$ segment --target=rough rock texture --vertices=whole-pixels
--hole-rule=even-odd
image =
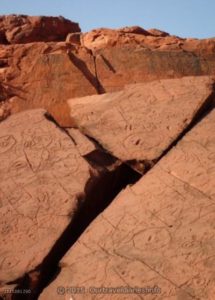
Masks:
[[[9,94],[8,97],[12,102],[10,105],[12,114],[23,110],[35,108],[44,108],[56,118],[60,124],[67,126],[71,126],[66,100],[72,96],[78,97],[97,93],[97,81],[95,75],[94,62],[92,57],[85,47],[76,50],[70,45],[63,43],[38,43],[36,44],[16,45],[12,47],[4,47],[5,51],[5,56],[10,56],[8,64],[10,65],[5,72],[2,82],[5,92]]]
[[[44,108],[50,112],[64,128],[72,125],[69,117],[66,99],[71,98],[121,90],[126,84],[147,82],[158,79],[169,78],[176,78],[184,76],[215,75],[215,39],[200,40],[196,39],[184,39],[156,30],[146,30],[137,26],[114,29],[98,29],[82,34],[76,29],[67,31],[63,42],[51,42],[41,43],[37,42],[19,45],[0,45],[0,98],[6,102],[0,106],[6,112],[3,116],[20,111],[33,108]],[[22,22],[27,22],[28,18],[12,16],[11,22],[15,24]],[[48,29],[42,31],[44,35],[44,41],[51,41],[49,29]],[[43,20],[44,18],[35,17],[35,20]],[[61,18],[55,22],[64,22]],[[51,30],[52,35],[57,30]],[[20,34],[25,32],[21,30]]]
[[[213,300],[215,291],[215,261],[214,257],[215,247],[215,233],[214,220],[215,216],[214,197],[215,184],[214,180],[215,172],[215,112],[214,110],[180,141],[178,145],[134,186],[126,188],[115,200],[91,225],[74,246],[61,261],[62,270],[54,281],[41,293],[40,300],[61,299],[145,299],[144,293],[136,294],[115,294],[101,293],[89,287],[99,288],[104,287],[137,287],[141,288],[154,287],[154,294],[149,293],[146,298],[151,300],[156,299],[202,299]],[[77,292],[73,289],[72,293],[67,292],[69,287],[84,287]],[[66,289],[57,290],[61,286]]]
[[[105,91],[115,91],[129,83],[135,83],[148,81],[165,78],[174,78],[192,75],[204,75],[215,74],[215,63],[214,59],[215,49],[215,38],[202,40],[194,39],[185,39],[175,36],[171,36],[165,33],[155,30],[140,34],[135,34],[132,26],[130,31],[122,29],[116,30],[103,28],[94,30],[83,35],[82,40],[82,45],[92,50],[96,58],[97,75]]]
[[[62,17],[52,17],[40,16],[36,17],[23,15],[10,15],[6,16],[0,16],[0,43],[5,44],[19,44],[35,42],[42,41],[48,42],[49,41],[64,41],[68,33],[76,32],[80,32],[80,28],[78,24],[66,19]]]
[[[162,37],[160,41],[155,41],[153,36],[149,42],[156,45],[136,45],[129,41],[127,44],[118,45],[114,47],[103,46],[103,48],[96,50],[96,57],[97,75],[105,91],[110,92],[118,90],[129,83],[138,83],[167,78],[176,78],[185,76],[214,75],[215,65],[214,56],[215,50],[214,45],[214,40],[210,41],[191,41],[186,43],[187,50],[184,50],[178,47],[178,42],[165,42]],[[156,46],[157,42],[161,45]],[[210,45],[211,44],[212,48],[210,51]]]
[[[213,92],[213,82],[210,77],[186,77],[182,79],[172,79],[157,81],[145,84],[141,84],[128,86],[119,92],[68,100],[71,111],[71,116],[77,126],[89,136],[93,138],[112,154],[123,161],[153,161],[159,158],[162,154],[177,138],[187,127],[201,110],[208,102]]]
[[[93,30],[89,32],[83,34],[82,39],[82,44],[88,48],[92,50],[97,50],[107,48],[119,47],[124,46],[135,46],[139,49],[140,48],[144,48],[152,50],[163,50],[188,51],[192,52],[196,54],[205,53],[214,53],[215,47],[215,38],[201,40],[197,39],[191,39],[181,38],[156,29],[152,29],[147,31],[142,28],[137,26],[132,27],[127,27],[115,30],[116,29],[101,28]]]
[[[86,155],[94,151],[95,151],[96,148],[94,144],[77,129],[73,128],[67,128],[66,130],[73,140],[76,146],[76,147],[80,154],[82,156]]]
[[[215,38],[201,40],[181,38],[156,29],[147,30],[137,26],[114,29],[101,28],[83,34],[77,24],[61,17],[34,17],[10,15],[0,17],[0,224],[0,299],[15,300],[93,299],[125,299],[214,300],[215,286],[214,238],[215,154],[215,91],[214,87],[215,65]],[[100,290],[101,287],[121,287],[121,291]],[[136,287],[144,289],[133,291],[127,289]]]
[[[0,283],[14,280],[20,277],[40,264],[53,245],[68,225],[77,206],[77,197],[84,192],[86,184],[90,178],[89,166],[86,161],[82,158],[72,140],[53,123],[45,118],[43,110],[33,110],[12,116],[0,124],[0,156],[1,160],[0,169],[1,180],[0,185],[0,210],[1,214],[0,223],[1,244],[0,249]]]
[[[77,45],[81,45],[81,33],[77,32],[79,33],[69,33],[66,38],[66,42],[69,43]]]

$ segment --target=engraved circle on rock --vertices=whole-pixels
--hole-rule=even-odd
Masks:
[[[34,132],[29,132],[27,136],[25,132],[25,139],[24,144],[25,148],[29,148],[29,149],[33,148],[36,150],[44,149],[45,148],[49,146],[52,142],[52,137],[49,135],[44,133]]]
[[[4,270],[11,269],[15,267],[19,262],[20,261],[13,256],[8,256],[4,258],[1,264],[1,269]]]
[[[13,162],[12,162],[10,166],[9,167],[8,171],[12,176],[14,172],[15,176],[16,175],[19,173],[22,174],[20,173],[27,171],[25,170],[29,169],[29,167],[28,162],[27,164],[26,160],[21,159]]]
[[[171,239],[170,233],[164,228],[150,228],[141,231],[135,234],[133,239],[135,247],[135,248],[139,249],[143,251],[155,250],[160,249],[168,245]]]
[[[215,161],[215,152],[213,152],[209,154],[208,159],[214,161]]]
[[[12,149],[16,143],[16,142],[15,138],[11,135],[8,135],[0,137],[0,154],[4,153]]]
[[[186,241],[181,244],[181,248],[188,249],[197,247],[201,244],[197,241],[191,241],[193,240],[189,241]]]
[[[198,276],[194,277],[192,281],[192,282],[194,286],[199,286],[197,287],[201,286],[199,287],[204,286],[207,284],[207,280],[204,278],[202,276],[201,278],[199,274]]]
[[[159,145],[161,140],[161,137],[156,137],[156,138],[152,135],[147,135],[147,138],[143,138],[142,133],[134,133],[136,134],[129,135],[124,141],[124,145],[126,148],[135,147],[136,147],[142,150],[149,150]]]

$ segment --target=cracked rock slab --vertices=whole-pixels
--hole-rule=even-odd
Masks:
[[[7,46],[0,46],[0,59],[8,59],[8,64],[7,68],[0,68],[0,79],[2,78],[4,92],[2,95],[7,102],[12,98],[13,99],[10,110],[12,114],[26,110],[42,108],[48,111],[57,121],[61,126],[68,127],[72,126],[68,107],[66,101],[71,97],[81,97],[97,93],[97,81],[95,73],[94,59],[87,49],[80,47],[77,48],[64,42],[51,42],[47,43],[41,42],[36,43],[11,45]]]
[[[152,161],[158,159],[162,154],[178,137],[190,124],[201,109],[208,101],[213,92],[213,80],[209,77],[185,77],[181,79],[162,80],[144,84],[131,85],[126,87],[122,91],[103,95],[90,96],[82,98],[72,99],[68,101],[71,111],[71,116],[76,126],[100,143],[109,152],[123,161]]]
[[[158,293],[146,295],[148,300],[178,299],[204,299],[213,300],[215,291],[215,227],[214,223],[215,215],[215,186],[214,182],[215,170],[215,110],[214,110],[199,123],[150,171],[136,184],[127,188],[117,196],[114,202],[90,225],[88,229],[61,261],[61,272],[53,282],[44,290],[39,299],[42,300],[57,299],[106,299],[145,299],[145,294],[119,294],[97,293],[95,289],[90,291],[90,287],[159,287]],[[62,294],[62,288],[57,294],[57,287],[83,287],[82,292],[78,294],[66,292]]]
[[[81,156],[84,156],[94,151],[95,151],[96,148],[94,144],[86,137],[77,129],[73,128],[68,128],[66,129],[68,133],[74,141],[75,145]]]
[[[13,115],[0,124],[0,175],[1,179],[0,184],[0,236],[1,240],[0,251],[0,282],[3,283],[15,280],[34,268],[40,264],[70,222],[77,206],[77,195],[83,194],[87,182],[90,178],[89,165],[81,156],[71,138],[51,121],[46,118],[44,110],[33,110]]]

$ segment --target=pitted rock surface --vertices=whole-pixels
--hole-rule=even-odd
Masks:
[[[90,177],[89,166],[79,153],[75,145],[67,134],[62,131],[51,121],[44,116],[45,110],[33,110],[13,115],[0,124],[0,160],[1,158],[0,171],[1,178],[0,187],[0,234],[1,238],[0,253],[0,282],[10,282],[22,276],[40,264],[49,252],[51,248],[70,222],[77,206],[77,196],[84,193],[85,186]]]
[[[69,299],[69,295],[77,299],[145,299],[145,294],[119,294],[97,293],[96,288],[107,287],[111,288],[124,287],[156,288],[155,293],[146,294],[149,300],[178,299],[203,299],[214,300],[215,278],[214,274],[215,228],[214,224],[215,212],[214,202],[215,198],[214,190],[215,162],[214,150],[215,146],[215,112],[214,110],[198,124],[150,171],[135,185],[127,188],[119,194],[113,203],[90,225],[88,229],[61,261],[61,272],[53,282],[44,290],[39,299],[43,300],[56,299]],[[85,288],[85,293],[60,296],[56,291],[58,286],[69,287],[79,286]]]
[[[102,28],[85,33],[81,33],[74,23],[61,18],[14,16],[0,17],[0,41],[5,32],[5,26],[12,28],[10,34],[13,44],[0,44],[0,110],[0,120],[5,119],[9,114],[33,108],[45,108],[64,127],[73,126],[69,117],[69,109],[66,103],[66,99],[121,90],[126,84],[143,83],[158,79],[173,78],[180,78],[184,76],[215,75],[215,39],[187,39],[174,36],[158,30],[146,30],[138,26],[126,27],[115,30]],[[47,30],[43,30],[40,34],[34,35],[35,29],[39,29],[41,24],[45,24]],[[53,23],[57,26],[58,30],[53,30]],[[27,41],[23,44],[19,44],[22,39]],[[60,35],[61,29],[65,32]],[[12,30],[16,25],[18,29]]]
[[[207,102],[213,91],[213,80],[208,77],[185,77],[182,79],[162,80],[149,83],[127,86],[123,91],[96,96],[91,96],[69,100],[69,105],[71,109],[71,116],[75,123],[80,129],[99,142],[106,149],[116,157],[124,161],[152,161],[158,159],[162,154],[190,124],[196,115]]]

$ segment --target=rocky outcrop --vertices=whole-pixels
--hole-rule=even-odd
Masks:
[[[113,155],[123,161],[131,163],[144,172],[147,165],[156,161],[192,122],[205,106],[209,104],[211,97],[214,92],[213,85],[213,81],[208,77],[186,77],[182,79],[174,79],[157,81],[145,84],[127,86],[123,91],[107,94],[74,99],[68,100],[71,111],[71,117],[78,128],[79,128],[86,134],[94,139]]]
[[[62,17],[45,17],[47,16],[32,17],[24,15],[10,15],[6,16],[0,16],[0,43],[5,44],[19,44],[43,41],[47,42],[52,41],[64,41],[68,33],[76,32],[80,32],[80,28],[78,24],[66,19]]]
[[[125,189],[115,200],[90,226],[74,246],[61,261],[61,271],[55,280],[44,290],[39,299],[41,300],[74,298],[79,299],[126,299],[160,299],[214,299],[215,284],[214,277],[214,253],[215,249],[214,238],[214,181],[215,159],[214,155],[215,111],[213,111],[180,141],[176,147],[136,184]]]
[[[87,182],[90,178],[89,166],[79,154],[71,139],[50,121],[46,119],[44,111],[39,111],[35,110],[18,114],[11,117],[0,125],[0,130],[1,134],[0,141],[1,166],[0,167],[1,180],[0,187],[0,202],[1,218],[0,222],[1,234],[1,247],[0,251],[1,263],[0,281],[4,283],[17,279],[40,264],[69,223],[74,212],[77,208],[78,202],[78,197],[83,193]]]
[[[1,177],[0,188],[0,211],[1,215],[0,226],[1,245],[0,250],[0,288],[4,287],[14,281],[18,282],[28,273],[32,289],[40,277],[41,270],[46,269],[47,279],[55,270],[58,261],[65,253],[98,212],[103,209],[123,186],[133,182],[134,174],[139,179],[139,175],[109,155],[75,129],[62,130],[44,110],[29,110],[12,116],[0,124],[0,155],[1,159],[0,172]]]
[[[76,50],[72,46],[65,43],[34,43],[36,44],[17,45],[10,47],[4,47],[6,57],[9,56],[9,67],[5,70],[2,82],[8,95],[8,99],[12,99],[11,108],[11,113],[16,113],[23,110],[35,108],[44,108],[56,118],[61,125],[70,126],[71,124],[67,107],[66,100],[72,96],[78,97],[97,93],[97,81],[95,74],[94,62],[93,58],[87,49],[81,48]]]
[[[198,40],[181,38],[156,29],[146,30],[138,26],[126,27],[115,30],[102,28],[82,34],[78,25],[61,17],[32,17],[12,15],[0,18],[0,222],[0,299],[14,300],[61,299],[141,299],[201,299],[214,299],[214,184],[215,84],[215,39]]]
[[[0,99],[6,103],[0,102],[0,108],[5,111],[4,117],[11,113],[15,113],[23,110],[42,107],[50,112],[61,125],[65,127],[72,126],[66,101],[71,98],[121,90],[125,85],[133,83],[141,83],[164,78],[176,78],[184,76],[215,75],[215,39],[204,40],[184,39],[158,31],[148,31],[136,26],[116,30],[108,29],[99,29],[83,34],[76,29],[68,31],[64,38],[65,42],[38,42],[24,44],[6,45],[0,45]],[[49,32],[44,30],[44,41],[49,41]],[[13,16],[14,24],[21,24],[18,17]]]
[[[125,46],[129,47],[136,46],[137,48],[154,50],[167,51],[186,51],[194,53],[198,55],[201,53],[214,54],[215,48],[215,38],[201,40],[197,39],[191,39],[181,38],[156,29],[152,29],[147,31],[142,28],[137,26],[127,27],[115,30],[115,29],[102,28],[96,29],[86,33],[82,34],[82,44],[89,49],[96,51],[97,50],[101,50],[105,48],[109,48]]]

